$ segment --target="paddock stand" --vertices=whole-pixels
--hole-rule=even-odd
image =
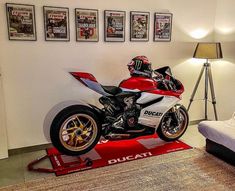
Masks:
[[[64,171],[69,172],[74,172],[81,171],[87,169],[92,168],[93,162],[90,158],[85,158],[85,160],[83,160],[79,157],[77,157],[77,160],[69,163],[65,163],[61,164],[60,160],[57,159],[62,156],[59,154],[55,154],[47,152],[47,154],[29,163],[27,167],[29,171],[33,171],[47,173],[56,173],[56,175],[60,175],[63,174]],[[37,165],[48,158],[51,162],[54,169],[50,168],[48,168],[34,167]]]

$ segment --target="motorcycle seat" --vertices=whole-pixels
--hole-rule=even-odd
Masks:
[[[118,87],[114,86],[102,86],[102,87],[106,93],[108,93],[112,95],[115,95],[122,92],[122,89]]]

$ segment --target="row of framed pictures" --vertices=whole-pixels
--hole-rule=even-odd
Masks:
[[[6,9],[9,40],[28,40],[33,41],[37,40],[35,18],[35,6],[33,5],[20,4],[6,3]],[[45,41],[70,41],[69,22],[69,8],[61,7],[44,6],[43,9],[44,20],[45,36]],[[84,9],[76,8],[75,11],[76,41],[91,42],[99,42],[98,10],[92,9]],[[125,42],[125,30],[126,12],[122,11],[104,10],[104,40],[108,42]],[[130,11],[130,41],[149,41],[150,12],[148,12]],[[171,41],[172,13],[154,13],[154,41]]]

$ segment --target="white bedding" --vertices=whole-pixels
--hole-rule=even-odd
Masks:
[[[199,131],[202,135],[211,140],[226,147],[235,152],[235,112],[230,120],[222,121],[203,121],[199,123],[198,128]]]

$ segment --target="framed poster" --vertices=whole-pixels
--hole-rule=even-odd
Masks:
[[[36,35],[35,16],[35,9],[34,5],[19,4],[7,3],[6,4],[6,12],[8,27],[8,32],[9,40],[19,40],[36,41],[37,39]]]
[[[149,39],[149,23],[150,13],[148,12],[141,12],[133,11],[131,12],[130,13],[130,41],[148,41]]]
[[[57,7],[45,6],[43,7],[44,13],[44,20],[45,36],[45,40],[48,41],[68,41],[70,40],[69,27],[69,9],[64,7]]]
[[[90,9],[80,9],[76,8],[75,11],[75,18],[76,36],[76,41],[89,42],[98,42],[99,38],[98,21],[98,10]]]
[[[155,13],[154,16],[154,41],[171,41],[172,22],[172,13]]]
[[[125,40],[125,29],[126,13],[125,11],[121,11],[105,10],[104,13],[104,40],[108,42],[124,42]]]

